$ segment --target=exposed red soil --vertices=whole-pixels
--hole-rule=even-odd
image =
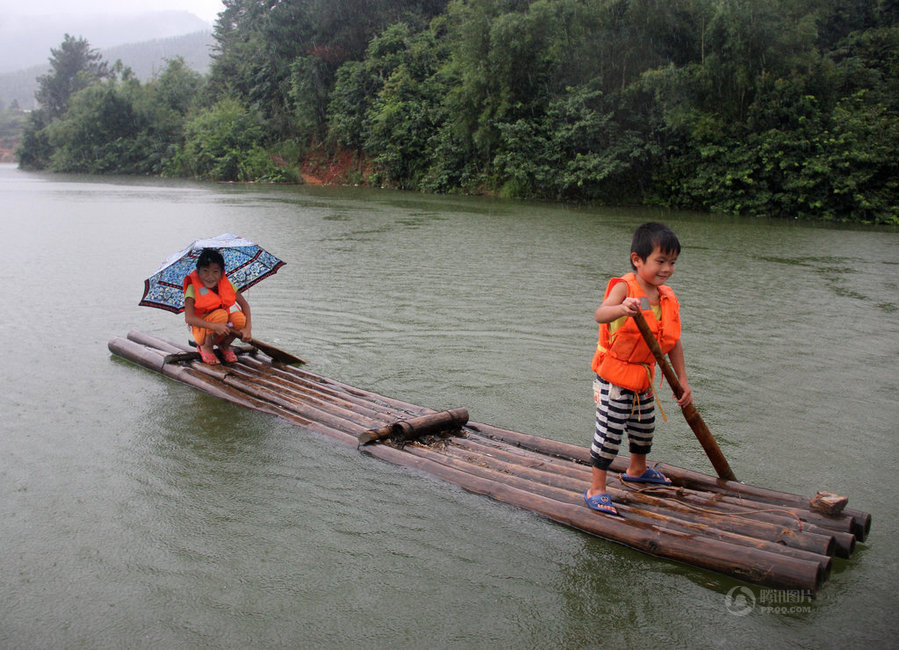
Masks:
[[[305,183],[311,185],[330,185],[365,184],[371,170],[371,163],[364,159],[360,159],[354,151],[344,149],[332,154],[321,148],[315,148],[308,154],[301,167],[300,172],[302,178]]]
[[[15,142],[4,140],[0,142],[0,163],[10,163],[15,162],[14,152],[16,147],[18,146],[18,142]]]

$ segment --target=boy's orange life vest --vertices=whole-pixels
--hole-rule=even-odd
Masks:
[[[633,318],[626,318],[623,324],[610,336],[608,323],[600,323],[599,328],[599,339],[592,363],[592,370],[607,382],[641,393],[651,387],[655,366],[655,358],[643,338]],[[661,313],[661,321],[656,318],[652,310],[644,310],[643,314],[665,355],[672,349],[680,338],[681,330],[678,302],[672,288],[662,284],[659,288]],[[628,297],[645,298],[645,293],[639,284],[634,273],[628,273],[621,277],[610,280],[604,296],[604,300],[616,284],[623,281],[627,283]]]
[[[236,293],[230,280],[223,273],[216,292],[209,289],[202,283],[196,269],[186,276],[183,285],[185,292],[189,285],[193,284],[195,296],[194,301],[195,314],[199,317],[220,308],[229,309],[236,301]]]

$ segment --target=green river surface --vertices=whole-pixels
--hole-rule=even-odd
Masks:
[[[556,205],[354,188],[255,186],[28,173],[0,164],[0,272],[4,309],[0,413],[0,646],[7,648],[746,648],[897,647],[899,390],[899,232],[730,218],[650,209],[574,209]],[[744,583],[718,574],[651,557],[378,459],[279,419],[227,403],[109,354],[107,342],[135,328],[170,340],[187,341],[182,316],[139,306],[144,281],[167,256],[199,238],[230,232],[252,239],[287,262],[280,272],[249,290],[255,336],[309,360],[308,370],[376,392],[432,408],[466,407],[474,420],[584,446],[592,437],[593,410],[590,363],[597,335],[593,315],[609,277],[626,272],[631,232],[646,220],[663,220],[678,232],[683,248],[672,283],[681,303],[687,366],[697,405],[740,481],[810,496],[824,489],[850,497],[850,507],[873,513],[873,531],[850,560],[835,559],[831,578],[816,597],[770,610],[770,591],[749,585],[756,606],[736,613],[726,597]],[[714,473],[694,435],[668,398],[669,423],[660,422],[651,459]]]

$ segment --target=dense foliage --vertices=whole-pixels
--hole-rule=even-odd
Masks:
[[[514,197],[614,203],[648,203],[747,215],[899,224],[899,3],[895,0],[399,0],[226,0],[214,32],[217,45],[210,75],[199,78],[176,59],[156,80],[141,84],[125,71],[101,64],[85,42],[67,36],[37,94],[43,108],[30,116],[20,152],[22,166],[70,171],[168,174],[227,180],[293,180],[305,160],[350,152],[366,182],[409,189],[445,192],[489,192]]]

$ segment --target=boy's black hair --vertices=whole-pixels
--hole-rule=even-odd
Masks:
[[[226,270],[223,256],[218,249],[210,248],[204,248],[201,252],[196,263],[196,268],[198,269],[207,267],[214,263],[218,264],[223,272]]]
[[[636,254],[645,261],[657,245],[663,254],[680,254],[681,248],[678,238],[672,230],[663,224],[655,222],[649,222],[638,227],[633,236],[631,252]],[[631,262],[632,269],[636,271],[635,265]]]

